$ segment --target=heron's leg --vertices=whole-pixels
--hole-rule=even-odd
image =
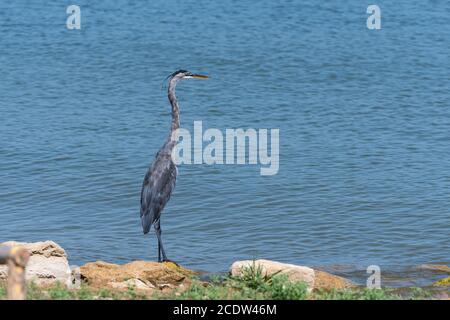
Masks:
[[[158,240],[158,260],[159,262],[168,260],[163,247],[161,234],[162,232],[160,225],[160,220],[158,219],[155,223],[155,230]],[[161,258],[161,253],[162,255],[162,261]]]
[[[160,242],[158,238],[158,240],[158,262],[161,262],[161,255]]]

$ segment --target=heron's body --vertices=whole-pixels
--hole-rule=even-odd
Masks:
[[[159,220],[161,212],[168,201],[175,186],[177,173],[177,169],[171,157],[171,151],[170,142],[166,142],[157,154],[151,166],[145,175],[141,192],[141,214],[143,230],[144,234],[148,233],[152,224]]]
[[[187,71],[179,70],[170,76],[168,91],[168,97],[172,107],[172,121],[170,134],[167,140],[158,152],[152,164],[145,175],[141,192],[141,205],[140,214],[144,234],[148,233],[153,225],[158,239],[158,261],[161,261],[161,255],[164,262],[167,258],[162,244],[161,235],[160,218],[163,210],[170,198],[175,186],[177,174],[177,169],[172,157],[172,151],[176,143],[175,131],[180,127],[179,114],[179,107],[175,93],[175,87],[179,80],[189,78],[206,78],[205,76],[195,75]]]

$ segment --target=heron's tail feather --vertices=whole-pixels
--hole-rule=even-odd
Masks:
[[[149,213],[143,215],[141,218],[142,225],[143,229],[143,233],[146,234],[150,231],[152,223],[153,223],[153,215],[150,211]]]

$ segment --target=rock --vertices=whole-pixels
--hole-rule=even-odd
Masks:
[[[315,278],[314,289],[324,289],[328,290],[333,289],[339,289],[352,288],[357,286],[347,279],[322,271],[318,270],[315,270]]]
[[[147,284],[141,280],[139,279],[133,278],[135,279],[130,279],[125,281],[119,282],[109,282],[109,286],[115,289],[119,289],[126,290],[131,287],[132,287],[138,290],[152,290],[156,288],[151,284]]]
[[[30,243],[24,243],[9,241],[0,244],[0,245],[13,246],[22,246],[30,252],[30,258],[26,270],[26,279],[34,282],[39,285],[50,285],[57,282],[66,283],[70,276],[70,269],[65,250],[53,241],[49,241]],[[0,265],[0,280],[6,280],[8,271],[7,270],[7,266]]]
[[[449,287],[450,285],[450,277],[448,277],[437,281],[433,283],[433,286],[442,286]]]
[[[305,282],[311,289],[314,285],[314,270],[308,267],[294,265],[292,264],[288,264],[267,260],[261,259],[259,260],[247,260],[234,262],[231,267],[230,270],[232,276],[241,276],[244,270],[250,268],[261,268],[261,271],[264,276],[269,276],[273,275],[277,273],[282,274],[286,274],[291,282]]]
[[[262,259],[258,260],[247,260],[234,262],[229,270],[233,276],[242,276],[243,269],[251,267],[260,267],[263,275],[286,274],[291,282],[303,282],[307,284],[309,292],[315,289],[339,289],[353,287],[355,286],[348,280],[322,271],[312,269],[309,267],[283,263]]]
[[[108,287],[115,289],[127,289],[131,286],[138,290],[157,290],[172,289],[182,287],[187,287],[191,282],[191,276],[195,274],[193,271],[180,267],[172,263],[164,263],[141,261],[136,261],[122,265],[113,264],[101,261],[97,261],[80,267],[81,280],[93,287],[102,288]]]
[[[449,267],[446,265],[439,265],[429,264],[425,264],[418,267],[421,269],[430,270],[440,272],[450,273],[450,267]]]

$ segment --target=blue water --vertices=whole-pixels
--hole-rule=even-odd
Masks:
[[[162,216],[163,237],[168,257],[187,267],[213,272],[224,271],[237,259],[265,258],[300,264],[329,267],[347,265],[359,268],[372,264],[402,268],[424,263],[450,263],[450,40],[450,2],[435,0],[414,4],[410,1],[376,1],[382,11],[382,30],[366,29],[367,5],[357,1],[314,3],[303,1],[152,1],[148,3],[77,0],[82,12],[81,30],[66,29],[66,3],[41,4],[28,1],[1,2],[0,7],[0,240],[55,240],[67,250],[72,265],[97,260],[123,263],[135,259],[156,260],[156,236],[142,236],[139,215],[140,188],[145,171],[169,132],[170,110],[163,84],[164,78],[179,67],[212,76],[210,81],[185,81],[178,86],[182,126],[192,131],[194,121],[202,120],[204,128],[280,128],[280,170],[276,176],[260,176],[259,165],[180,165],[176,189]]]

